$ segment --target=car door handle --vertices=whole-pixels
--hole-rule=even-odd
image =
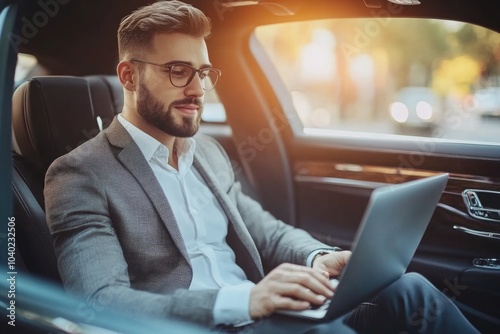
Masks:
[[[454,224],[453,229],[469,234],[481,237],[489,238],[494,239],[500,239],[500,233],[499,233],[484,231],[475,230],[456,225],[455,226]]]
[[[468,189],[462,192],[462,196],[468,211],[471,216],[478,219],[497,222],[500,222],[500,192],[496,191],[486,190],[472,189]]]

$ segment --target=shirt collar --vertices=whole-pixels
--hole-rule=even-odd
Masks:
[[[160,160],[162,164],[167,164],[170,152],[167,147],[151,136],[138,128],[127,120],[120,114],[118,116],[118,120],[130,135],[141,151],[148,162],[154,159]],[[175,142],[175,147],[177,151],[178,157],[179,171],[184,170],[192,165],[196,143],[193,138],[177,138]]]

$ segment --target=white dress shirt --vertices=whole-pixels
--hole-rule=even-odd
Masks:
[[[151,167],[165,194],[175,217],[190,259],[193,273],[190,290],[203,289],[219,289],[214,308],[214,324],[223,324],[242,325],[252,322],[249,313],[249,305],[250,293],[254,283],[248,280],[244,272],[235,262],[235,254],[225,241],[228,225],[228,220],[223,210],[201,176],[192,165],[196,143],[193,138],[176,139],[175,146],[178,158],[178,170],[168,165],[169,151],[167,147],[129,122],[120,114],[118,119],[136,143]]]

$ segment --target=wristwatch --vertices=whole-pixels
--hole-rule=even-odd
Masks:
[[[328,250],[323,250],[318,252],[313,258],[311,262],[311,266],[313,265],[315,260],[319,257],[335,252],[342,251],[342,249],[338,247],[333,247],[332,249]]]

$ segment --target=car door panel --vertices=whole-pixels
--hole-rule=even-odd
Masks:
[[[424,157],[419,164],[405,164],[401,162],[415,161],[415,151],[405,151],[400,148],[411,144],[395,140],[374,150],[374,142],[366,142],[367,150],[358,145],[338,145],[343,140],[349,143],[349,139],[330,139],[330,146],[326,145],[328,138],[313,139],[296,137],[290,151],[293,166],[296,197],[297,225],[307,230],[317,238],[329,244],[350,249],[371,192],[376,188],[384,185],[404,182],[445,172],[450,173],[449,181],[411,264],[408,270],[419,272],[433,282],[435,286],[463,307],[465,312],[470,311],[481,321],[480,325],[488,332],[490,326],[498,326],[500,299],[500,271],[496,268],[479,268],[473,265],[474,258],[492,259],[500,257],[500,222],[475,218],[468,211],[463,195],[464,190],[498,191],[500,187],[500,163],[498,159],[500,148],[487,145],[483,147],[479,145],[473,158],[470,144],[463,144],[466,154],[460,156],[456,150],[461,144],[455,143],[451,152],[446,152],[447,144],[441,146],[438,154],[436,149],[432,155],[421,151]],[[485,232],[485,237],[464,233],[464,229]],[[488,153],[492,156],[480,156],[477,152]]]

